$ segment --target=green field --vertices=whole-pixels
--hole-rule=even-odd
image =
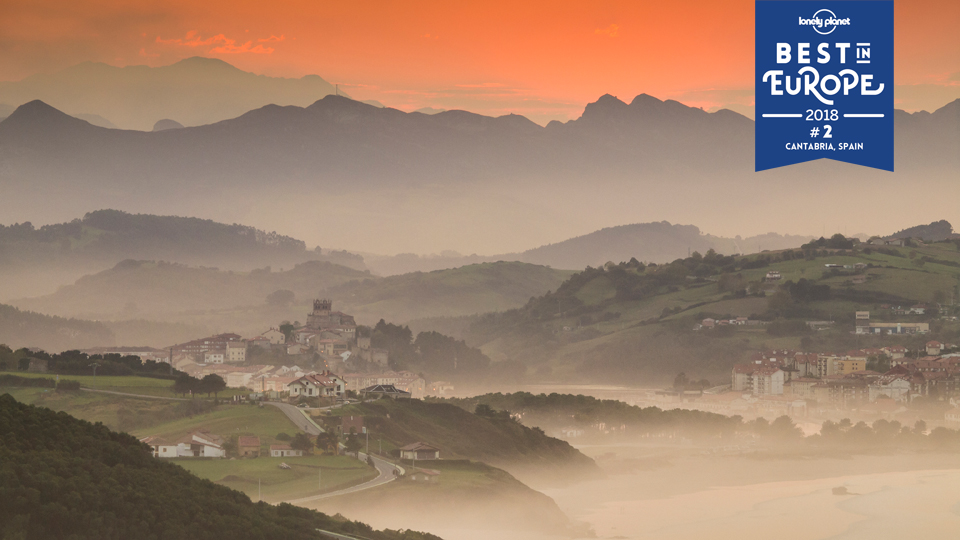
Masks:
[[[217,410],[210,412],[157,425],[134,431],[133,434],[139,437],[156,436],[167,438],[180,436],[192,429],[204,428],[225,438],[243,435],[255,435],[260,437],[264,450],[271,444],[277,444],[276,437],[280,432],[292,435],[298,432],[296,426],[277,408],[268,406],[240,405],[221,405]]]
[[[258,489],[262,500],[272,503],[334,491],[355,485],[374,478],[378,475],[375,469],[352,457],[344,456],[306,456],[277,458],[266,457],[239,459],[174,459],[177,464],[198,476],[246,493],[254,501],[258,500]],[[279,469],[280,462],[290,465],[291,469]]]
[[[131,376],[105,376],[79,375],[59,375],[61,381],[66,380],[79,381],[82,386],[86,388],[116,392],[164,397],[184,397],[173,393],[172,388],[173,384],[172,380],[147,377]],[[33,373],[17,371],[0,371],[0,374],[8,374],[28,378],[43,378],[56,379],[58,375],[51,373]],[[228,399],[235,395],[246,395],[250,391],[244,388],[228,388],[218,394],[219,399]],[[206,399],[207,395],[198,395],[197,398]]]
[[[128,397],[81,391],[59,392],[46,388],[34,388],[0,387],[0,394],[9,393],[20,402],[49,408],[56,411],[63,411],[75,417],[92,422],[100,422],[112,429],[121,430],[121,425],[120,410],[129,411],[135,414],[146,414],[155,417],[161,417],[178,405],[179,402],[152,399]]]

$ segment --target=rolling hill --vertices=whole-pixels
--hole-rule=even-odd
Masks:
[[[365,269],[362,258],[345,252],[308,250],[304,242],[290,237],[237,224],[229,225],[203,219],[128,213],[114,210],[99,210],[69,222],[35,227],[29,222],[0,227],[0,299],[45,294],[86,274],[111,268],[122,260],[135,259],[162,260],[177,263],[245,271],[269,266],[280,268],[311,260],[329,261],[361,270]]]
[[[529,299],[555,288],[569,276],[570,272],[522,263],[487,263],[428,273],[417,273],[383,278],[325,261],[307,261],[284,271],[258,269],[248,272],[231,271],[161,262],[126,260],[107,270],[83,277],[49,295],[14,300],[16,306],[45,313],[107,321],[124,340],[156,346],[168,346],[171,341],[160,341],[160,337],[173,335],[170,325],[235,331],[245,335],[258,334],[284,320],[304,320],[314,298],[324,297],[332,299],[337,309],[354,315],[359,323],[373,325],[380,319],[402,324],[413,318],[470,315],[520,306]],[[292,298],[274,301],[266,297],[277,291],[291,291]]]
[[[665,384],[681,371],[694,379],[726,382],[731,366],[761,348],[787,348],[813,351],[847,350],[896,343],[915,347],[931,338],[950,343],[960,339],[960,324],[929,315],[920,319],[895,315],[890,308],[925,303],[940,307],[946,315],[957,315],[956,301],[960,300],[960,254],[956,240],[919,243],[912,247],[876,247],[862,244],[853,249],[828,248],[811,244],[802,249],[785,250],[745,256],[698,255],[666,265],[621,264],[581,271],[551,293],[531,300],[523,308],[456,321],[443,327],[449,334],[458,327],[469,345],[478,346],[495,362],[508,359],[525,363],[529,375],[539,381]],[[870,311],[873,320],[931,320],[931,334],[923,336],[880,336],[859,338],[853,334],[855,311]],[[724,327],[717,331],[693,331],[699,320],[709,317],[728,319],[740,316],[760,321],[758,325]],[[813,333],[803,322],[813,320],[835,321],[828,329]],[[777,270],[783,278],[773,283],[764,282],[767,271]]]
[[[705,251],[712,249],[723,254],[744,254],[797,247],[813,238],[809,236],[787,235],[772,233],[745,238],[725,238],[703,233],[697,226],[673,224],[665,222],[631,224],[606,228],[584,235],[517,253],[489,256],[462,256],[453,252],[436,256],[422,256],[403,254],[392,257],[367,256],[364,261],[372,271],[384,275],[455,267],[465,264],[497,260],[518,261],[566,269],[579,269],[588,266],[599,266],[611,261],[622,261],[634,258],[645,262],[664,263],[688,256],[691,251]]]

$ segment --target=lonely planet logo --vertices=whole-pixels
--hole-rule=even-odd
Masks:
[[[818,34],[825,35],[832,33],[838,26],[850,26],[850,18],[840,19],[830,10],[826,9],[816,11],[810,19],[805,19],[799,16],[799,26],[811,26]]]

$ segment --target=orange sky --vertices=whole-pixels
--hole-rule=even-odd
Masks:
[[[189,56],[218,57],[248,71],[281,76],[300,76],[313,73],[340,84],[355,98],[372,99],[407,110],[424,106],[463,108],[488,114],[521,113],[540,121],[578,116],[584,104],[607,92],[626,100],[641,92],[707,108],[733,104],[752,105],[753,35],[753,1],[525,1],[475,0],[402,2],[305,0],[277,2],[175,0],[127,2],[112,0],[6,0],[0,4],[0,80],[16,80],[40,71],[53,71],[88,59],[118,65],[164,65]],[[896,5],[896,68],[898,105],[909,110],[938,107],[960,95],[960,0],[897,0]]]

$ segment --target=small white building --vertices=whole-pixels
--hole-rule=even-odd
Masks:
[[[303,455],[303,450],[297,450],[293,449],[288,445],[270,445],[270,453],[271,457],[299,457]]]
[[[224,364],[225,354],[223,350],[210,350],[204,352],[204,362],[208,364]]]
[[[158,458],[175,458],[178,454],[178,445],[155,436],[150,436],[139,440],[141,442],[151,447],[151,456]]]
[[[182,438],[177,443],[177,457],[208,457],[221,458],[226,457],[226,452],[222,446],[223,442],[222,438],[212,434],[204,430],[193,432]]]

